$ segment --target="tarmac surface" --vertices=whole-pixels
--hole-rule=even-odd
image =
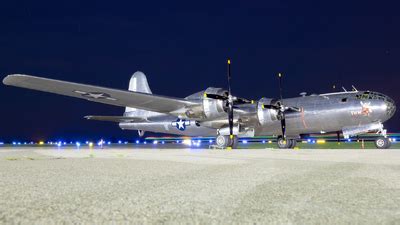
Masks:
[[[0,224],[15,224],[94,223],[177,224],[237,224],[241,223],[278,224],[400,224],[400,150],[243,150],[163,149],[95,149],[83,148],[79,150],[71,148],[0,148]]]

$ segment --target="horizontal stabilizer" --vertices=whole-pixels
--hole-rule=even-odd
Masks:
[[[147,120],[142,118],[136,117],[115,116],[96,116],[91,115],[83,117],[89,120],[107,121],[110,122],[133,122],[146,122]]]

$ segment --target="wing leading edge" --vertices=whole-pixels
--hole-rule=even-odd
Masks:
[[[179,98],[167,97],[157,95],[128,91],[115,89],[83,84],[45,78],[19,74],[12,74],[14,75],[9,75],[3,79],[3,83],[7,85],[30,89],[57,94],[84,99],[95,102],[117,106],[137,108],[155,112],[166,113],[172,112],[184,108],[199,104],[198,103]]]

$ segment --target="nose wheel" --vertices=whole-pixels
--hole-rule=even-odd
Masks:
[[[384,137],[380,137],[375,140],[375,144],[376,148],[381,149],[386,149],[390,148],[391,144],[390,140],[388,139],[390,138]]]

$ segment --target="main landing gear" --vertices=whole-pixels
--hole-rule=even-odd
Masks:
[[[237,148],[238,144],[238,137],[235,135],[232,136],[232,138],[228,135],[218,135],[216,139],[216,143],[219,148],[227,148],[229,147],[233,149]]]
[[[293,139],[283,139],[282,137],[278,137],[277,142],[278,148],[283,149],[291,149],[295,148],[297,144],[297,140]]]

